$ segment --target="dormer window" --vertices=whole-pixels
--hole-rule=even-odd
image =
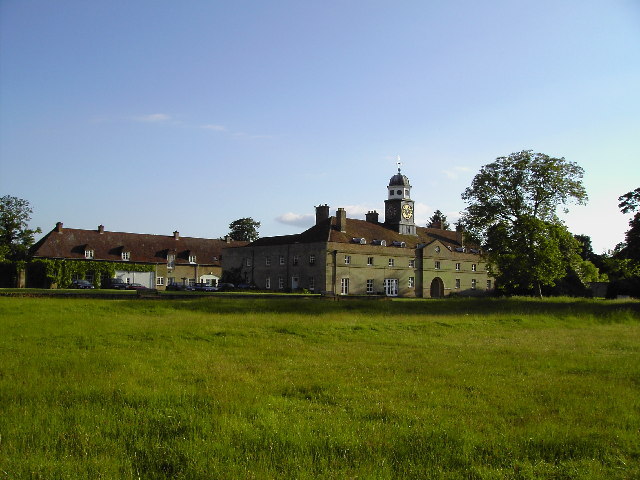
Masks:
[[[130,252],[126,251],[125,251],[121,253],[121,259],[124,261],[129,261],[130,259]]]
[[[93,259],[94,257],[94,250],[92,249],[85,249],[85,258],[88,259]]]
[[[196,255],[189,255],[189,258],[188,256],[189,263],[193,264],[196,263]]]
[[[175,254],[168,254],[167,257],[167,266],[168,270],[172,270],[175,266]]]

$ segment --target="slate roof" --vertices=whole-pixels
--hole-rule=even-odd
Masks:
[[[425,245],[437,240],[441,241],[445,246],[454,249],[462,246],[457,240],[457,232],[434,228],[416,227],[417,235],[404,235],[390,229],[382,223],[375,223],[357,219],[346,219],[346,232],[340,232],[336,226],[336,217],[332,216],[299,234],[269,237],[263,237],[253,242],[248,246],[270,246],[300,243],[334,242],[339,243],[353,243],[353,238],[364,238],[367,244],[372,244],[372,240],[385,240],[388,247],[394,242],[405,242],[407,248],[415,248],[420,244]]]
[[[202,265],[221,266],[222,249],[231,246],[245,246],[247,242],[233,241],[229,244],[225,240],[188,237],[156,235],[105,231],[101,229],[91,230],[64,228],[60,224],[60,232],[57,227],[47,234],[31,248],[32,255],[36,258],[50,258],[85,259],[85,249],[94,250],[94,260],[122,262],[122,252],[130,252],[129,262],[146,263],[166,263],[168,253],[176,254],[175,265],[189,264],[189,256],[195,255],[197,264]]]

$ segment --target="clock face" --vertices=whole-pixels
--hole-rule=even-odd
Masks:
[[[407,220],[412,218],[413,214],[413,209],[411,205],[407,204],[406,204],[402,206],[402,216]]]
[[[392,205],[388,205],[386,211],[386,216],[389,216],[387,217],[392,218],[396,216],[397,211],[396,207]]]

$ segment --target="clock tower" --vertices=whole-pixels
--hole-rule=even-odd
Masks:
[[[400,166],[398,169],[398,173],[391,177],[388,187],[388,198],[385,202],[385,225],[389,228],[406,235],[417,235],[414,220],[414,202],[410,197],[411,186],[407,177],[401,174]]]

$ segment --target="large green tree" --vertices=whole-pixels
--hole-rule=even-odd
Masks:
[[[640,186],[638,188],[619,197],[619,207],[623,213],[627,213],[636,212],[629,222],[630,229],[625,233],[625,241],[620,247],[620,257],[627,258],[633,260],[640,261]]]
[[[231,222],[229,226],[230,230],[229,235],[233,240],[252,242],[259,238],[258,228],[261,226],[260,222],[254,220],[250,217],[245,217]]]
[[[29,247],[34,244],[34,236],[41,232],[41,228],[31,229],[28,228],[31,218],[32,210],[28,201],[12,196],[6,195],[0,198],[0,261],[8,260],[14,262],[26,259]]]
[[[582,183],[583,169],[575,163],[528,150],[510,154],[482,167],[462,196],[467,205],[461,220],[470,237],[482,245],[490,271],[496,278],[498,286],[508,293],[542,292],[542,286],[553,285],[579,260],[579,245],[556,215],[558,207],[574,202],[580,204],[586,203],[587,195]]]

